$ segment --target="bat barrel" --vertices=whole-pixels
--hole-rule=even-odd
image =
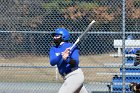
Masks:
[[[73,48],[80,40],[91,28],[94,22],[95,23],[97,21],[93,20],[88,26],[84,32],[80,35],[76,41],[70,48],[71,51]]]

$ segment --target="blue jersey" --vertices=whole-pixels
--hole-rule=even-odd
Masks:
[[[62,52],[64,52],[66,48],[69,48],[73,45],[71,43],[65,42],[61,45],[57,46],[55,46],[51,47],[49,55],[50,60],[50,64],[53,66],[57,65],[59,72],[61,75],[64,73],[70,72],[73,67],[69,64],[70,60],[70,59],[74,59],[76,62],[75,67],[78,67],[79,63],[79,51],[77,47],[75,47],[70,51],[70,55],[69,56],[65,61],[62,57]]]

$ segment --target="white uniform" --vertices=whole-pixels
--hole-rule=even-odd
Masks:
[[[84,80],[84,75],[81,69],[79,67],[78,69],[70,73],[65,76],[63,76],[64,82],[60,89],[58,93],[88,93],[86,89],[83,84]]]

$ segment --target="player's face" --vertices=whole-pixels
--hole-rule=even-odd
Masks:
[[[61,35],[53,35],[55,36],[52,38],[57,39],[61,38]]]
[[[62,35],[57,35],[57,34],[53,36],[54,42],[57,46],[62,42]]]

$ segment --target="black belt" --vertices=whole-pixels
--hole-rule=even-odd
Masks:
[[[78,67],[73,67],[75,68],[71,68],[71,71],[62,73],[62,74],[60,75],[65,76],[70,73],[78,69]]]

